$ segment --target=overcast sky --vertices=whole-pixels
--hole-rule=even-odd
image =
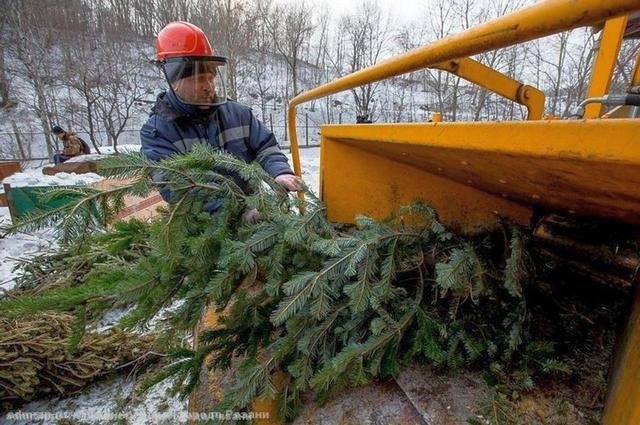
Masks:
[[[401,21],[406,21],[417,18],[422,15],[426,6],[426,0],[379,0],[379,4],[381,8],[389,12]],[[324,0],[332,10],[339,14],[346,12],[352,12],[356,10],[358,6],[362,4],[362,0]]]
[[[381,8],[397,19],[399,23],[415,20],[424,19],[430,7],[433,8],[434,0],[376,0]],[[364,0],[305,0],[307,4],[317,5],[326,4],[330,9],[338,18],[341,14],[355,11],[362,4]],[[476,6],[487,7],[495,2],[491,0],[475,0]],[[518,0],[522,7],[532,4],[540,0]],[[278,3],[297,3],[302,0],[274,0]]]
[[[401,22],[405,22],[420,17],[424,12],[428,0],[377,0],[381,8],[397,18]],[[325,3],[329,6],[330,10],[338,16],[342,14],[355,11],[359,5],[361,5],[363,0],[307,0],[308,3],[317,4]],[[288,2],[297,2],[301,0],[277,0],[275,1],[284,3]]]

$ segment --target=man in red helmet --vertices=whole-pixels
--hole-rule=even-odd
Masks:
[[[302,190],[302,180],[293,173],[273,134],[255,117],[250,108],[227,99],[224,74],[226,58],[214,55],[212,47],[201,29],[187,22],[172,22],[162,29],[158,35],[156,44],[158,64],[162,70],[169,85],[169,90],[159,95],[148,120],[141,129],[142,152],[147,158],[158,161],[171,155],[187,153],[196,144],[203,143],[223,150],[248,162],[257,161],[280,184],[289,191]],[[222,201],[218,199],[210,202],[205,206],[206,211],[213,212],[220,208]],[[245,213],[245,220],[254,221],[260,216],[256,210]],[[169,188],[160,191],[164,199],[170,202],[172,197]],[[234,176],[238,181],[240,176]]]

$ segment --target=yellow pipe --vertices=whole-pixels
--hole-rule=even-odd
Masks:
[[[536,88],[522,83],[496,70],[470,58],[462,58],[441,63],[434,66],[435,68],[447,71],[476,84],[484,88],[522,105],[528,109],[527,120],[541,120],[543,115],[545,100],[545,96],[543,92]]]
[[[640,54],[639,52],[636,58],[636,61],[632,78],[631,83],[631,88],[635,87],[640,86]]]
[[[582,26],[587,26],[640,9],[640,0],[548,0],[542,1],[516,12],[501,17],[425,46],[420,47],[378,64],[343,77],[298,95],[289,102],[288,125],[294,170],[297,175],[301,176],[296,124],[296,106],[302,103],[359,86],[432,66],[445,61],[474,55],[553,34]]]
[[[622,16],[615,19],[611,19],[606,22],[601,36],[596,59],[593,71],[593,77],[588,92],[587,98],[601,97],[608,93],[617,59],[628,20],[627,16]],[[598,118],[602,115],[603,107],[603,103],[594,103],[586,105],[584,117],[588,119]]]

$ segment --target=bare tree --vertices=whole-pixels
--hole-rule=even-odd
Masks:
[[[312,85],[317,86],[330,80],[331,78],[330,62],[329,58],[330,54],[329,49],[330,13],[325,3],[320,11],[319,9],[315,34],[317,38],[313,46],[314,51],[313,56],[313,64],[316,70],[312,79]],[[324,118],[323,121],[331,123],[332,118],[331,109],[331,96],[327,96],[320,101],[320,108]],[[316,100],[311,102],[311,109],[315,111],[316,105]]]
[[[632,73],[640,51],[640,47],[636,40],[624,40],[622,44],[611,86],[612,91],[623,92],[627,91],[632,78]]]
[[[8,76],[6,69],[5,56],[5,47],[4,34],[7,27],[6,23],[8,18],[7,14],[2,14],[0,17],[0,108],[8,105],[10,96],[10,84]]]
[[[564,84],[564,88],[565,97],[562,115],[566,115],[571,107],[578,104],[586,95],[587,90],[591,75],[591,69],[595,56],[595,52],[596,34],[590,30],[581,30],[578,34],[574,33],[576,41],[568,44],[568,48],[566,64],[566,76]]]
[[[10,96],[10,84],[8,76],[6,71],[5,58],[5,52],[4,45],[0,42],[0,108],[5,106],[9,104]]]
[[[135,110],[135,105],[141,100],[144,93],[144,81],[143,77],[145,70],[145,63],[138,59],[141,55],[137,50],[134,45],[130,45],[128,51],[122,52],[122,44],[107,40],[103,45],[101,56],[106,59],[103,63],[104,77],[96,90],[97,94],[95,104],[98,117],[106,131],[109,142],[117,153],[118,139],[125,129]],[[115,56],[119,57],[117,61],[109,60]]]
[[[91,34],[83,34],[63,45],[63,58],[64,70],[63,83],[69,87],[74,95],[67,98],[67,111],[76,110],[76,128],[81,129],[88,134],[94,148],[99,154],[101,142],[98,137],[100,122],[98,115],[98,103],[102,95],[99,89],[107,77],[108,70],[105,66],[104,58],[100,54],[96,54],[100,46]]]
[[[460,29],[468,29],[475,25],[505,14],[521,6],[521,1],[505,0],[499,0],[488,4],[480,3],[476,0],[460,0],[453,4],[455,17],[460,23]],[[465,90],[466,98],[462,101],[468,106],[466,111],[472,120],[479,120],[489,100],[496,106],[503,102],[503,98],[498,98],[490,92],[476,84],[472,84]],[[515,72],[515,64],[513,60],[516,55],[515,50],[507,49],[501,49],[488,52],[478,55],[476,60],[493,69],[507,68],[507,74],[514,76]],[[498,118],[495,113],[486,115],[494,118]],[[512,104],[506,107],[511,108]]]
[[[428,69],[424,74],[425,80],[425,85],[429,87],[435,94],[437,100],[437,104],[436,108],[452,120],[456,119],[458,104],[458,90],[460,82],[460,78],[445,71],[435,70]],[[458,0],[435,0],[431,5],[432,9],[436,13],[428,13],[426,17],[429,23],[429,28],[430,32],[427,37],[435,41],[453,33],[458,27],[456,24],[456,11],[459,6]]]
[[[545,39],[535,44],[537,49],[536,54],[544,66],[541,71],[546,80],[545,82],[548,88],[548,106],[551,114],[558,114],[561,103],[561,96],[563,89],[563,81],[565,69],[565,63],[568,51],[568,43],[571,32],[567,31],[556,35],[551,38],[552,44],[548,44],[544,43]],[[555,60],[546,59],[550,56],[545,50],[551,48],[557,52]]]
[[[345,55],[347,60],[349,72],[353,72],[376,64],[388,49],[392,38],[390,17],[385,17],[377,2],[367,0],[362,2],[356,13],[342,17],[339,26],[339,31],[345,34],[347,51]],[[358,87],[351,90],[355,105],[357,114],[373,119],[375,112],[373,105],[373,101],[379,82]]]
[[[244,71],[249,78],[248,89],[251,96],[259,99],[263,122],[267,122],[267,103],[275,97],[274,89],[275,83],[273,68],[274,68],[273,41],[265,24],[260,14],[256,14],[250,39],[250,52],[244,58]]]
[[[156,2],[150,2],[146,0],[130,0],[132,4],[132,21],[133,28],[140,36],[150,37],[154,35],[154,21],[156,14]]]
[[[227,58],[227,93],[232,99],[237,99],[238,95],[238,64],[242,57],[249,53],[250,45],[250,39],[255,29],[255,24],[256,18],[251,12],[250,8],[251,4],[236,0],[214,0],[213,36],[213,40],[217,49]]]
[[[158,31],[170,22],[182,20],[183,21],[197,21],[197,16],[194,16],[194,3],[190,0],[154,0],[155,6],[151,11],[147,11],[147,13],[152,12],[154,13],[155,26],[154,31]],[[208,11],[209,16],[213,13],[211,6],[209,2]],[[144,3],[148,4],[151,2],[146,2]]]
[[[19,127],[16,123],[15,120],[11,120],[12,129],[14,130],[15,144],[17,151],[18,156],[13,156],[23,160],[27,160],[32,158],[32,147],[31,140],[27,141],[24,137]]]
[[[283,5],[274,5],[268,0],[259,3],[261,14],[266,26],[274,41],[274,46],[277,52],[281,54],[286,62],[291,73],[293,96],[299,94],[299,78],[302,53],[311,36],[315,27],[312,18],[312,10],[304,0],[299,2]]]
[[[13,55],[17,60],[22,74],[32,90],[33,98],[27,93],[18,99],[31,108],[38,118],[45,134],[47,153],[51,159],[57,147],[55,136],[54,138],[50,132],[52,115],[51,110],[51,86],[54,80],[52,69],[50,65],[54,60],[54,45],[57,38],[56,34],[51,28],[41,25],[41,16],[37,4],[26,2],[13,4],[8,13],[8,25],[12,26],[10,45]]]

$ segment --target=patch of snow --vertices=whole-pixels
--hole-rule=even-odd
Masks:
[[[0,237],[0,299],[3,292],[11,290],[15,285],[15,279],[22,273],[19,271],[13,271],[14,267],[19,263],[19,259],[28,259],[45,250],[54,248],[57,244],[53,229],[47,229],[29,234],[21,232],[4,237]],[[4,207],[0,209],[0,227],[11,225],[11,220],[8,208]]]
[[[140,152],[141,145],[137,144],[125,144],[121,145],[118,145],[117,148],[118,153],[136,153]],[[110,155],[115,153],[114,147],[110,146],[103,146],[99,147],[101,155],[102,154]]]
[[[171,304],[159,310],[154,317],[152,317],[144,327],[139,330],[143,332],[149,330],[160,331],[165,325],[167,321],[171,320],[173,313],[184,304],[184,300],[177,300]]]
[[[116,326],[119,320],[134,310],[135,306],[127,306],[129,307],[117,308],[106,312],[99,322],[96,324],[95,329],[96,332],[103,332]]]
[[[147,322],[145,326],[140,326],[134,330],[142,335],[151,331],[162,331],[166,324],[171,318],[173,313],[184,303],[184,300],[177,300],[172,304],[161,309]],[[106,312],[99,322],[95,326],[95,331],[102,332],[107,330],[117,325],[120,319],[121,319],[130,313],[136,308],[132,305],[126,307],[116,308]]]
[[[169,425],[186,422],[188,411],[188,399],[182,401],[177,395],[171,395],[171,388],[174,382],[170,379],[162,382],[153,387],[144,395],[139,403],[135,403],[125,411],[125,415],[130,425],[146,425],[165,424]]]
[[[305,183],[316,196],[319,196],[319,182],[320,160],[320,147],[314,147],[312,148],[302,148],[299,150],[302,173],[302,177]],[[290,152],[285,152],[291,166],[293,169],[293,160]]]
[[[103,177],[93,173],[87,173],[81,174],[61,172],[52,176],[42,174],[42,169],[31,169],[20,173],[16,173],[4,179],[2,183],[10,184],[13,187],[53,186],[87,185],[103,179]]]
[[[88,161],[94,161],[98,160],[103,159],[111,155],[115,154],[115,149],[111,146],[99,146],[100,153],[95,152],[93,148],[91,154],[80,155],[69,159],[64,162],[68,163],[72,163]],[[125,144],[117,146],[117,151],[122,154],[127,153],[136,153],[140,152],[141,145],[137,144]]]
[[[134,395],[135,383],[132,379],[116,378],[110,381],[97,383],[90,386],[81,393],[71,397],[63,398],[55,397],[34,401],[24,405],[12,413],[31,414],[47,413],[58,416],[49,419],[35,420],[9,420],[4,417],[0,416],[0,423],[10,423],[16,425],[38,424],[47,425],[56,425],[65,416],[80,423],[95,424],[116,423],[120,420],[124,419],[128,425],[145,425],[186,423],[188,401],[181,401],[177,396],[172,396],[169,392],[173,384],[171,380],[167,380],[153,387],[146,393],[141,396]]]
[[[93,154],[88,154],[80,155],[69,159],[64,163],[76,163],[88,161],[97,161],[108,157],[109,155],[105,154],[91,153]]]

